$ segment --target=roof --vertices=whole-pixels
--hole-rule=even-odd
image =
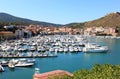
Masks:
[[[34,74],[33,79],[48,79],[49,75],[50,76],[63,75],[65,75],[73,76],[73,74],[69,72],[62,70],[56,70],[54,71],[48,72],[40,74]]]
[[[12,33],[14,32],[8,31],[1,31],[0,33]]]

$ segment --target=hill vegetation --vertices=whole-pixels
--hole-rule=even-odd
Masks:
[[[83,28],[85,24],[86,23],[69,23],[71,24],[66,24],[66,27],[75,28]]]
[[[97,27],[101,26],[106,27],[113,27],[120,26],[120,13],[119,12],[115,12],[113,13],[107,14],[107,15],[96,20],[90,21],[85,23],[85,26],[88,27],[93,27],[93,26]]]
[[[72,77],[65,75],[63,77],[59,77],[57,76],[53,78],[55,79],[120,79],[120,65],[116,66],[111,64],[106,64],[102,65],[98,64],[95,64],[93,68],[89,70],[84,69],[76,71],[73,73],[75,75]]]

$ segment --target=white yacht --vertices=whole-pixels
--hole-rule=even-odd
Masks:
[[[83,52],[88,53],[98,53],[107,52],[108,51],[108,47],[106,46],[102,46],[94,44],[92,44],[88,43],[88,45],[87,43],[83,49]]]

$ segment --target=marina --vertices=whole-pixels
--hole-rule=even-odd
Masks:
[[[39,36],[33,37],[29,39],[25,39],[17,40],[8,41],[1,43],[0,48],[0,58],[29,58],[46,57],[55,57],[58,55],[56,54],[62,52],[66,53],[69,52],[73,53],[82,52],[85,47],[87,46],[88,42],[85,37],[81,36],[73,35],[54,35],[50,36]],[[94,44],[94,46],[92,45],[94,48],[95,46]]]
[[[101,0],[96,1],[74,0],[17,0],[9,1],[5,0],[1,0],[0,9],[0,79],[119,79],[120,77],[120,19],[120,0],[115,0],[117,1],[111,0],[105,0],[101,2]]]
[[[106,58],[107,58],[113,54],[114,50],[115,49],[110,47],[115,44],[120,40],[116,38],[112,38],[108,40],[108,39],[103,37],[103,38],[91,36],[87,37],[72,35],[72,36],[62,36],[56,35],[58,36],[45,36],[44,38],[42,37],[34,37],[30,40],[36,39],[40,41],[40,42],[35,43],[34,41],[32,44],[28,42],[29,39],[26,40],[27,42],[23,42],[25,39],[18,41],[16,41],[20,43],[15,44],[16,40],[15,39],[13,43],[12,41],[13,46],[15,46],[15,51],[14,49],[4,50],[1,49],[1,52],[7,52],[8,56],[11,55],[11,57],[3,57],[2,56],[2,55],[6,56],[4,55],[6,54],[1,54],[1,59],[2,65],[5,71],[2,74],[0,74],[1,78],[5,79],[5,76],[1,75],[3,74],[6,75],[10,74],[14,74],[13,73],[19,76],[20,73],[24,72],[25,73],[21,75],[23,76],[17,79],[26,78],[32,79],[32,75],[34,74],[35,70],[35,68],[39,68],[40,73],[48,72],[52,70],[59,70],[57,69],[66,70],[72,72],[79,69],[84,68],[91,68],[93,64],[94,64],[97,62],[102,64],[107,62],[109,63],[116,64],[120,62],[112,62],[113,60],[108,61]],[[85,48],[88,43],[92,44],[95,46],[108,46],[109,49],[107,49],[106,53],[98,53],[100,52],[92,53],[84,53],[83,49]],[[18,53],[21,54],[23,54],[24,58],[19,57],[15,57],[15,59],[12,55],[16,56]],[[9,65],[8,67],[8,63],[12,60],[14,60],[15,65]],[[28,49],[23,51],[19,50],[16,50],[17,46],[21,48]],[[6,44],[6,48],[12,43],[8,43],[2,43],[1,47]],[[36,50],[27,50],[31,47]],[[42,56],[42,57],[39,57],[38,58],[37,54],[41,55]],[[24,75],[27,74],[31,75],[30,77]],[[27,57],[28,56],[37,56],[37,57]],[[13,76],[11,77],[14,79],[17,77]],[[44,41],[43,39],[47,38]],[[51,39],[56,39],[54,40],[50,40]],[[31,60],[31,59],[35,59],[35,60]],[[15,54],[13,53],[18,52]],[[103,61],[101,60],[106,59]],[[65,39],[66,38],[68,38],[69,39]],[[38,50],[36,49],[37,47],[38,49]],[[25,58],[26,55],[27,58]],[[115,42],[112,41],[117,41]],[[12,54],[9,53],[11,52]],[[100,58],[102,57],[103,59]],[[63,39],[63,37],[65,38]],[[42,39],[40,40],[38,39]],[[47,40],[48,38],[49,40]],[[43,56],[47,56],[45,57]],[[116,58],[118,58],[117,56]],[[34,63],[32,62],[34,61]],[[12,68],[12,72],[11,70]],[[7,71],[8,73],[6,73]],[[109,50],[110,49],[112,50]],[[7,61],[8,60],[10,61]]]

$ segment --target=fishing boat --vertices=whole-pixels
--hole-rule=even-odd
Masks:
[[[98,53],[107,52],[108,51],[108,47],[106,46],[102,46],[94,44],[90,44],[90,42],[88,45],[87,43],[83,49],[83,52],[88,53]]]

